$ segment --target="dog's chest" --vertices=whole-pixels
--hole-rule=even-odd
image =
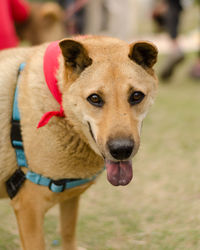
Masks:
[[[87,143],[84,142],[77,133],[76,133],[70,128],[62,123],[61,126],[52,126],[49,130],[48,127],[44,128],[43,132],[38,134],[25,129],[24,133],[25,152],[26,153],[29,167],[34,171],[54,179],[69,178],[86,178],[94,175],[102,169],[103,165],[103,159],[94,152]]]
[[[77,169],[78,173],[86,174],[88,172],[89,174],[93,174],[97,173],[101,168],[102,170],[103,162],[102,158],[95,153],[88,144],[83,141],[78,134],[71,132],[73,133],[67,133],[69,134],[65,137],[61,138],[60,139],[58,147],[58,152],[59,151],[63,152],[63,156],[61,159],[62,163],[60,163],[64,166],[66,166],[66,161],[68,166],[69,168],[70,166],[71,171]]]

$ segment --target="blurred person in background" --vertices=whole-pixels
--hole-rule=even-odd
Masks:
[[[196,61],[194,65],[192,67],[190,71],[190,76],[194,79],[195,79],[199,80],[200,78],[200,15],[199,17],[198,27],[199,37],[199,47]],[[196,0],[195,3],[199,6],[197,6],[200,14],[200,0]]]
[[[27,20],[30,14],[30,10],[29,5],[25,0],[0,0],[0,50],[15,47],[19,45],[19,39],[16,33],[15,26],[15,22],[23,22]]]
[[[139,19],[140,5],[143,10],[144,6],[140,1],[142,0],[94,0],[90,0],[87,7],[86,24],[86,33],[90,33],[99,35],[107,35],[117,37],[121,39],[128,40],[132,39],[138,30],[139,24]],[[146,3],[145,6],[146,8]]]
[[[57,0],[60,5],[66,10],[65,17],[67,33],[71,34],[69,35],[78,34],[82,34],[84,33],[85,25],[85,17],[86,13],[85,11],[85,7],[89,1],[90,0]]]
[[[153,11],[153,18],[156,23],[167,32],[170,38],[171,43],[170,46],[170,51],[171,51],[161,72],[161,77],[164,81],[165,80],[169,79],[173,73],[176,67],[184,58],[184,54],[180,47],[178,40],[179,28],[181,13],[183,9],[182,5],[181,0],[164,0],[157,2]]]
[[[120,1],[122,0],[106,0],[105,2],[105,6],[107,9],[108,14],[107,21],[107,30],[114,36],[123,39],[131,39],[133,35],[133,27],[135,21],[137,24],[137,17],[138,17],[135,11],[135,10],[139,10],[139,8],[138,1],[134,0],[135,1],[126,0]]]

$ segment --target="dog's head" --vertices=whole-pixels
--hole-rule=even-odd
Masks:
[[[66,35],[65,29],[64,18],[64,12],[58,4],[54,2],[46,2],[42,3],[36,2],[32,2],[30,3],[31,13],[29,18],[26,22],[20,23],[16,23],[16,30],[18,35],[21,40],[25,40],[31,43],[31,45],[37,45],[48,41],[52,41],[56,40],[61,39]]]
[[[137,152],[139,147],[142,122],[149,108],[153,102],[157,86],[157,79],[152,68],[157,59],[157,48],[151,43],[142,41],[130,44],[112,38],[98,37],[89,37],[72,40],[70,39],[63,40],[59,43],[63,57],[63,61],[62,86],[60,86],[63,96],[63,105],[67,118],[84,138],[93,150],[104,158],[107,171],[108,180],[114,185],[126,185],[132,180],[132,158]]]

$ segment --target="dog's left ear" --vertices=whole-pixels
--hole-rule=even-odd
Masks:
[[[74,40],[64,39],[66,40],[62,40],[59,44],[60,47],[65,60],[65,65],[70,68],[77,73],[81,73],[84,69],[92,64],[92,59],[88,56],[88,52],[87,51],[82,44]]]
[[[137,42],[130,45],[130,47],[129,58],[146,69],[147,68],[152,68],[155,63],[156,63],[157,59],[158,51],[156,47],[156,46],[149,42],[148,42],[140,41],[142,42]]]

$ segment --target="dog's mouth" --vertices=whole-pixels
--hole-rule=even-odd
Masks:
[[[124,186],[128,184],[132,179],[133,175],[132,166],[132,161],[120,161],[116,162],[109,160],[105,160],[105,164],[107,171],[107,178],[110,183],[115,186],[119,186],[120,185]]]

